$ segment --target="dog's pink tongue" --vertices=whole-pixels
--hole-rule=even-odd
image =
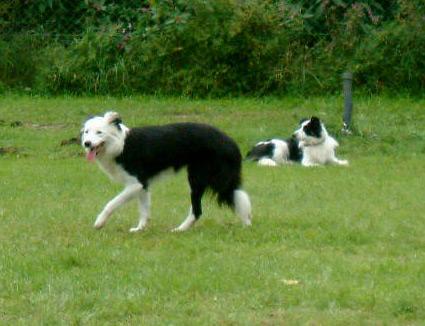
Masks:
[[[94,150],[92,150],[88,152],[86,157],[88,161],[94,161],[96,157],[96,151]]]

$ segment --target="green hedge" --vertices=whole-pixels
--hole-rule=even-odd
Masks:
[[[341,72],[348,70],[354,72],[356,86],[368,92],[407,92],[420,95],[425,89],[425,5],[422,0],[374,1],[345,1],[339,0],[317,1],[216,0],[168,1],[122,1],[119,6],[113,1],[78,1],[44,0],[28,2],[15,0],[0,9],[0,27],[3,31],[0,41],[0,89],[13,88],[30,88],[33,92],[56,94],[65,93],[88,94],[129,94],[133,93],[202,96],[284,94],[288,93],[317,94],[340,92]]]

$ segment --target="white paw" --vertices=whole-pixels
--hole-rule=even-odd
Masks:
[[[250,219],[246,221],[245,220],[244,225],[246,227],[251,227],[252,225],[251,219]]]
[[[191,227],[194,223],[195,222],[190,222],[192,223],[184,223],[181,225],[171,230],[171,232],[176,233],[180,232],[184,232],[190,229]]]
[[[186,231],[192,227],[196,221],[196,219],[190,210],[190,215],[188,216],[184,222],[177,227],[173,229],[172,228],[172,232],[182,232]]]
[[[95,221],[94,228],[99,229],[100,229],[105,225],[105,221],[104,220],[100,220],[98,219]]]
[[[135,233],[143,231],[145,228],[146,227],[132,227],[134,228],[130,228],[129,232],[131,233]]]
[[[174,233],[175,233],[187,231],[185,230],[188,230],[180,227],[175,227],[177,228],[174,228],[170,231]]]
[[[307,162],[301,164],[305,167],[314,167],[319,166],[319,164]]]

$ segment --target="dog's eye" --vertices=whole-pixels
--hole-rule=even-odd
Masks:
[[[87,134],[88,134],[88,130],[85,130],[84,133]]]
[[[96,134],[98,135],[102,134],[102,131],[97,131]]]

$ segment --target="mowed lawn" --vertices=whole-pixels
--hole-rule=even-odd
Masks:
[[[347,137],[340,133],[343,98],[311,98],[198,100],[143,98],[82,98],[64,97],[51,99],[9,95],[0,98],[0,325],[107,325],[128,324],[151,325],[272,325],[423,324],[425,314],[425,101],[406,98],[397,99],[383,97],[355,99],[354,133]],[[291,165],[274,168],[257,167],[253,162],[243,162],[244,187],[250,195],[253,205],[253,226],[245,229],[230,210],[218,207],[212,198],[204,197],[204,214],[198,224],[186,233],[175,234],[169,231],[184,219],[189,207],[189,191],[184,170],[174,177],[163,180],[152,187],[152,219],[149,229],[142,233],[131,234],[127,231],[137,223],[137,204],[131,203],[117,212],[103,230],[96,231],[92,226],[103,205],[122,188],[111,183],[95,164],[86,163],[81,147],[67,142],[77,136],[85,117],[112,109],[118,111],[128,126],[187,121],[205,122],[220,127],[237,141],[243,154],[257,141],[276,136],[285,137],[290,135],[301,118],[316,115],[325,121],[329,131],[340,141],[338,156],[349,160],[351,166],[307,168]]]

